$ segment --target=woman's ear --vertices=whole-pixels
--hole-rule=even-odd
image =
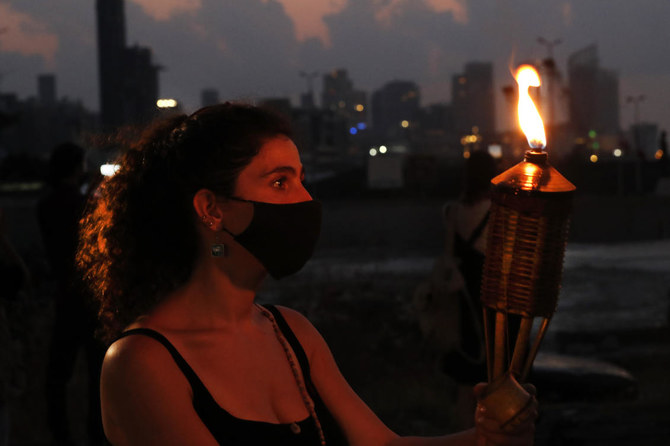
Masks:
[[[193,207],[199,219],[205,226],[217,231],[221,226],[223,218],[223,212],[221,207],[221,203],[218,202],[215,194],[210,189],[200,189],[195,194],[193,198]]]

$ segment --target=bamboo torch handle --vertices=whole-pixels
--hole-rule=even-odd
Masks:
[[[523,371],[521,375],[520,381],[523,382],[525,381],[528,375],[539,350],[540,345],[546,333],[549,323],[550,319],[548,318],[543,319],[532,347],[527,357]]]
[[[506,341],[506,313],[500,311],[496,312],[494,343],[495,342],[494,348],[493,375],[493,380],[494,380],[500,377],[505,373]]]
[[[493,354],[491,350],[492,350],[491,336],[490,329],[490,312],[487,307],[483,307],[483,319],[484,331],[485,347],[487,370],[487,374],[488,382],[491,383],[493,379],[492,358]]]
[[[521,320],[519,331],[515,344],[512,358],[510,368],[511,373],[518,377],[521,375],[522,369],[526,355],[526,350],[528,346],[533,323],[533,318],[524,316]]]

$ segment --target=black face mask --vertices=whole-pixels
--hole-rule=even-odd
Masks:
[[[236,235],[223,228],[227,232],[232,235],[235,241],[256,257],[274,279],[278,279],[298,272],[311,257],[320,234],[322,213],[322,207],[320,202],[314,200],[296,203],[282,204],[259,202],[232,197],[232,199],[251,203],[254,209],[252,220],[246,229],[240,234]]]

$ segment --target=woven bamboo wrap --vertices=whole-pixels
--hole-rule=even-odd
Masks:
[[[520,193],[517,189],[499,188],[493,191],[491,212],[487,240],[487,250],[483,273],[481,300],[484,305],[496,310],[533,317],[537,316],[549,318],[555,313],[560,287],[563,262],[567,239],[572,193],[544,193],[540,192]]]

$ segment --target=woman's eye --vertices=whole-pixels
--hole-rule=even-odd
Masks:
[[[272,184],[273,187],[278,188],[280,189],[285,187],[286,185],[286,178],[282,177],[282,178],[275,179]]]

